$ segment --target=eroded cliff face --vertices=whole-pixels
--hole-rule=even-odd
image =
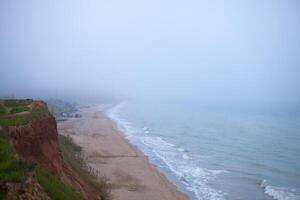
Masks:
[[[49,172],[54,175],[66,184],[72,187],[79,192],[86,199],[99,199],[99,194],[97,190],[81,179],[79,175],[72,169],[68,163],[64,161],[60,149],[58,138],[57,125],[55,119],[51,114],[47,112],[47,114],[37,117],[31,120],[28,124],[24,125],[12,126],[6,126],[2,127],[10,136],[12,144],[13,144],[16,151],[21,160],[38,165],[45,169]],[[47,105],[42,101],[35,101],[35,106],[47,109]],[[24,186],[17,186],[20,187],[26,187]]]
[[[63,160],[59,150],[58,136],[55,118],[50,115],[47,115],[33,120],[29,124],[22,126],[8,126],[7,130],[11,137],[11,140],[17,152],[21,159],[27,162],[31,162],[39,165],[46,169],[53,174],[57,176],[62,174]]]

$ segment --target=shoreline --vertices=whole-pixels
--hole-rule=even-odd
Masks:
[[[107,177],[109,183],[112,187],[112,192],[114,199],[131,200],[161,200],[165,199],[184,200],[189,200],[188,196],[182,192],[178,191],[175,185],[168,180],[155,166],[151,164],[147,157],[127,140],[122,132],[118,129],[116,124],[104,114],[104,110],[103,106],[90,106],[92,107],[80,109],[81,118],[74,118],[70,120],[59,122],[58,127],[59,134],[68,135],[79,145],[83,148],[83,156],[85,161],[88,166],[102,176]]]

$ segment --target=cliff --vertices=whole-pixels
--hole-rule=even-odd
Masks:
[[[0,115],[0,121],[1,129],[9,136],[9,140],[13,147],[18,160],[29,165],[34,165],[34,168],[40,168],[44,170],[55,177],[64,184],[79,192],[84,199],[99,199],[99,191],[80,177],[63,158],[60,148],[56,122],[54,118],[48,111],[46,103],[42,101],[22,100],[24,101],[0,101],[0,112],[2,106],[2,115]],[[6,181],[0,181],[0,191],[10,198],[15,199],[52,199],[45,194],[40,197],[38,196],[48,191],[43,189],[34,176],[37,176],[34,170],[28,170],[25,180],[18,183]],[[22,191],[25,195],[29,190],[36,191],[35,194],[29,192],[31,197],[25,197],[14,193]]]
[[[20,158],[28,162],[31,162],[43,167],[53,174],[56,175],[61,175],[62,172],[63,160],[59,150],[58,137],[55,120],[52,116],[48,115],[34,119],[26,125],[20,126],[9,126],[5,128],[9,134],[12,142]]]

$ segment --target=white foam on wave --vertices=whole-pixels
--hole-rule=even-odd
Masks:
[[[226,172],[222,170],[211,170],[199,167],[189,155],[175,148],[175,145],[169,143],[165,141],[161,138],[156,136],[157,137],[143,137],[142,142],[146,145],[150,147],[155,155],[160,158],[177,177],[181,181],[186,185],[188,190],[192,191],[199,200],[220,200],[224,199],[225,193],[222,192],[211,187],[208,183],[215,178],[218,174]],[[182,159],[183,156],[189,159]]]
[[[121,131],[125,133],[125,137],[128,139],[130,139],[133,135],[135,131],[136,130],[132,127],[130,123],[120,117],[120,111],[123,105],[123,103],[119,103],[121,104],[116,105],[107,111],[106,114],[109,118],[116,122],[118,127]]]
[[[185,152],[183,155],[183,159],[186,159],[187,160],[192,158],[186,154]]]
[[[176,176],[181,183],[189,190],[194,193],[198,200],[221,200],[225,199],[225,193],[213,188],[209,185],[209,181],[213,180],[218,175],[227,172],[223,170],[214,170],[202,168],[197,165],[192,156],[190,156],[187,150],[167,142],[161,137],[149,135],[149,127],[143,127],[139,129],[146,134],[139,134],[138,130],[129,122],[121,117],[120,114],[121,109],[124,105],[124,102],[115,106],[106,113],[108,117],[117,123],[119,129],[124,133],[126,138],[132,142],[138,141],[150,148],[152,153],[164,163]],[[264,193],[276,200],[300,200],[300,191],[297,189],[273,186],[268,184],[266,180],[261,182],[261,186],[264,190]],[[147,155],[148,152],[141,149],[148,157],[153,155]]]
[[[265,194],[266,194],[277,200],[300,200],[300,191],[296,189],[292,188],[279,187],[268,185],[267,181],[265,180],[263,180],[261,184],[261,186],[264,190]]]
[[[137,141],[143,144],[149,148],[154,155],[158,158],[175,174],[177,178],[189,191],[193,192],[198,200],[223,200],[225,195],[222,191],[217,190],[211,187],[209,184],[210,181],[216,178],[217,175],[226,172],[221,170],[212,170],[204,168],[199,167],[191,155],[184,149],[180,147],[176,147],[175,145],[165,141],[162,137],[154,136],[149,135],[149,128],[145,127],[139,129],[146,134],[138,134],[137,129],[132,127],[128,122],[120,117],[121,108],[124,104],[119,104],[111,109],[107,114],[112,120],[116,121],[122,131],[124,131],[125,136],[133,143]],[[141,149],[145,154],[150,153]]]

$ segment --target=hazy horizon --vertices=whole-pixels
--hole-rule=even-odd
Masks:
[[[0,96],[14,94],[18,97],[34,97],[90,95],[105,94],[120,98],[131,99],[143,98],[185,101],[201,101],[205,102],[268,105],[266,104],[299,106],[300,102],[300,59],[299,55],[300,49],[300,4],[297,0],[253,1],[192,1],[139,1],[135,0],[125,1],[39,1],[13,1],[0,1],[0,55],[1,75]]]

